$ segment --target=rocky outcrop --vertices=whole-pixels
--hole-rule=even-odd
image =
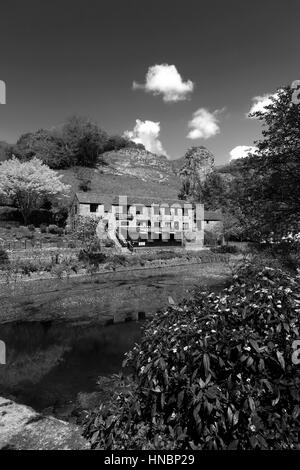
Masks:
[[[213,171],[214,167],[214,156],[208,149],[203,146],[199,146],[197,147],[192,147],[188,149],[184,157],[174,162],[174,168],[177,174],[180,178],[184,178],[188,177],[192,180],[193,179],[197,179],[200,183],[206,180],[207,175]]]
[[[155,182],[164,183],[173,182],[176,177],[172,164],[166,157],[154,154],[145,150],[130,148],[126,148],[116,151],[107,152],[103,154],[103,160],[105,164],[102,168],[103,172],[118,175],[133,176],[147,182]]]
[[[78,427],[55,418],[46,416],[36,413],[33,409],[23,405],[18,404],[10,400],[0,397],[0,450],[8,449],[11,450],[88,450],[90,447],[89,443],[81,436],[80,431]]]
[[[179,197],[188,198],[186,199],[197,197],[199,196],[199,189],[206,179],[208,175],[214,171],[214,156],[209,150],[202,146],[194,147],[189,148],[184,157],[174,161],[173,164],[173,168],[177,176],[179,177],[181,182],[180,195]]]

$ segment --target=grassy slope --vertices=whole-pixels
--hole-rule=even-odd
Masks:
[[[179,188],[176,182],[167,184],[163,183],[145,182],[138,178],[124,175],[120,176],[106,173],[102,174],[98,171],[91,169],[90,171],[91,185],[91,191],[107,194],[125,195],[132,196],[149,196],[165,198],[177,198]],[[73,168],[72,169],[60,170],[59,172],[63,177],[63,181],[71,186],[71,193],[74,193],[79,190],[79,181]]]

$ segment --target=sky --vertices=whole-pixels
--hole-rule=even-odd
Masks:
[[[274,93],[278,87],[290,84],[300,78],[300,30],[299,26],[300,0],[279,1],[275,0],[150,0],[54,0],[47,2],[32,0],[0,0],[0,79],[6,83],[6,104],[0,104],[0,139],[13,143],[23,133],[60,125],[70,115],[77,114],[90,118],[111,134],[124,133],[136,141],[146,142],[148,148],[172,159],[182,157],[189,147],[203,145],[213,152],[217,164],[222,164],[239,155],[260,137],[261,123],[246,116],[254,103],[260,103],[265,96]]]

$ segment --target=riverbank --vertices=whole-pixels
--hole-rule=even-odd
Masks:
[[[90,444],[82,437],[80,428],[71,424],[50,416],[45,416],[35,412],[32,408],[18,404],[10,400],[0,397],[0,414],[1,418],[0,435],[0,450],[86,450],[90,449]]]
[[[230,278],[232,272],[228,263],[202,263],[189,261],[189,263],[163,263],[159,266],[147,267],[118,268],[113,271],[96,272],[91,275],[73,275],[62,279],[52,278],[27,279],[0,285],[0,300],[1,304],[0,323],[27,321],[67,321],[71,322],[90,321],[105,324],[124,321],[128,319],[136,319],[140,311],[147,315],[167,306],[169,295],[177,302],[183,299],[195,285],[209,286],[224,285]]]

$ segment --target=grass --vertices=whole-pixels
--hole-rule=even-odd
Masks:
[[[100,192],[103,194],[111,194],[132,196],[141,197],[150,196],[163,198],[177,198],[179,190],[179,186],[174,176],[174,184],[168,183],[159,183],[151,182],[151,184],[136,177],[124,175],[116,175],[105,173],[101,173],[101,167],[97,169],[90,169],[89,177],[91,180],[91,191],[96,192]],[[72,169],[59,170],[59,174],[63,175],[63,182],[71,186],[71,194],[73,194],[79,190],[80,181],[76,176],[76,170]]]

